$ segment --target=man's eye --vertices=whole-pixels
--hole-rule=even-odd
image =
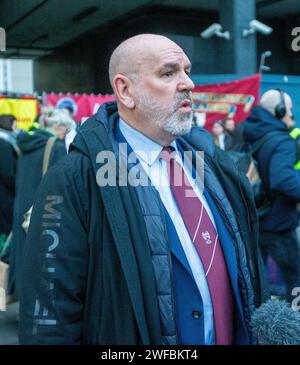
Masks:
[[[174,72],[173,71],[170,71],[166,72],[162,75],[168,77],[172,76]]]

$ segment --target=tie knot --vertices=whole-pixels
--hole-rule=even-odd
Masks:
[[[171,146],[165,146],[160,153],[159,157],[164,160],[166,161],[170,161],[173,158],[172,153],[173,152],[175,151],[175,148]]]

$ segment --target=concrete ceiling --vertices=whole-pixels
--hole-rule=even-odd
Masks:
[[[128,0],[124,1],[120,0],[19,0],[0,0],[0,26],[6,30],[6,42],[7,52],[2,52],[2,56],[7,57],[11,55],[34,57],[45,55],[55,49],[60,47],[94,29],[105,26],[118,18],[127,16],[130,20],[130,12],[142,11],[149,8],[158,6],[189,10],[202,10],[218,12],[219,0]],[[300,14],[300,0],[257,0],[257,17],[285,17],[292,15]]]

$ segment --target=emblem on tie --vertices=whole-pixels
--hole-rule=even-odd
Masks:
[[[206,232],[202,232],[202,236],[206,243],[207,244],[211,244],[212,242],[210,238],[210,235],[208,231],[204,231]]]

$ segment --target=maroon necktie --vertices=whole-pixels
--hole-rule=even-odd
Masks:
[[[215,228],[205,208],[199,199],[195,194],[180,164],[176,161],[172,155],[173,147],[164,147],[160,155],[160,157],[166,161],[170,182],[170,187],[179,209],[183,220],[203,265],[213,305],[215,333],[216,345],[229,345],[233,343],[233,316],[234,304],[231,286],[220,242]]]

